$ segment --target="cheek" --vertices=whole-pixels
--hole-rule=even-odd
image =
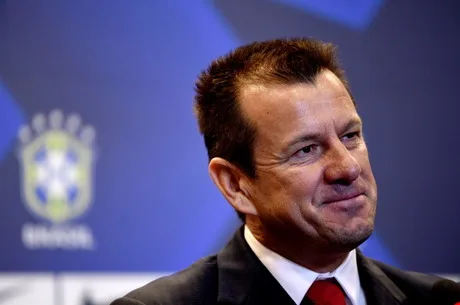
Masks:
[[[359,153],[356,157],[360,165],[362,172],[362,176],[366,177],[368,181],[369,180],[374,180],[374,178],[370,162],[368,154],[367,149],[365,149]]]
[[[284,218],[283,214],[290,218],[299,216],[305,213],[304,209],[311,210],[313,205],[313,199],[321,179],[320,170],[310,167],[302,167],[283,169],[264,173],[258,177],[257,190],[255,198],[257,211],[261,214],[270,215]]]
[[[361,178],[363,181],[367,186],[367,194],[369,198],[376,202],[377,198],[377,185],[372,169],[368,155],[367,149],[357,156],[359,157],[358,161],[361,167]]]
[[[306,167],[291,169],[288,171],[286,171],[280,180],[284,194],[289,198],[290,204],[303,205],[310,204],[316,192],[318,185],[321,180],[321,176],[318,170],[310,166],[311,167]]]

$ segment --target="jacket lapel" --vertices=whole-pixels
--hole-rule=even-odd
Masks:
[[[405,304],[406,296],[394,283],[377,265],[367,258],[357,249],[357,262],[361,285],[366,296],[367,304],[386,305],[396,305]]]
[[[270,305],[270,304],[277,305],[296,305],[293,301],[281,286],[254,254],[244,239],[243,231],[245,227],[241,227],[223,250],[217,255],[219,285],[218,290],[218,304]],[[308,305],[308,303],[303,304]]]

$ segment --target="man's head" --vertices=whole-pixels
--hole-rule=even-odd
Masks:
[[[288,241],[309,240],[310,244],[337,249],[354,248],[367,238],[373,230],[377,191],[362,133],[362,124],[343,73],[337,62],[333,45],[305,39],[290,39],[259,42],[244,46],[213,62],[207,70],[201,74],[198,81],[195,108],[210,160],[209,169],[211,177],[225,197],[251,229],[259,235]]]

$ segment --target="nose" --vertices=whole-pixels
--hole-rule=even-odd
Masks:
[[[360,176],[361,172],[361,167],[359,163],[352,155],[348,149],[340,142],[330,148],[326,156],[327,160],[326,162],[326,166],[324,170],[324,178],[327,184],[334,184],[349,185]]]

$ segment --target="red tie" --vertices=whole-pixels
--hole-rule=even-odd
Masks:
[[[316,305],[346,305],[345,295],[341,288],[340,284],[336,280],[332,279],[326,280],[319,280],[315,281],[309,289],[307,293],[307,297]]]

